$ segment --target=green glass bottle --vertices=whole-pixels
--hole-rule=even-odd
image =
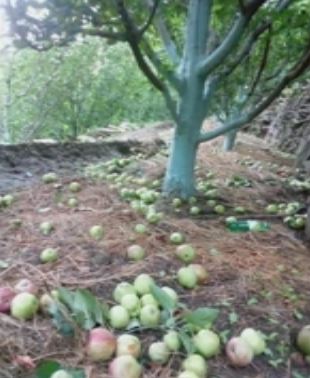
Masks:
[[[269,223],[261,221],[253,220],[238,220],[231,222],[227,223],[227,227],[230,231],[235,232],[263,232],[267,231],[271,228],[270,227]]]

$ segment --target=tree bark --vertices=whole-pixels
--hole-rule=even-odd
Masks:
[[[225,135],[223,146],[223,149],[225,152],[232,151],[234,148],[237,136],[237,130],[232,130],[234,131],[231,131],[226,134]]]

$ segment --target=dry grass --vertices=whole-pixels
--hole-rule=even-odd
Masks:
[[[133,225],[145,221],[135,213],[105,184],[100,184],[78,177],[83,189],[78,195],[80,206],[76,209],[70,209],[64,204],[69,195],[66,185],[73,177],[63,179],[60,187],[39,185],[18,193],[14,206],[0,214],[0,258],[9,262],[9,268],[0,271],[0,284],[13,286],[20,278],[30,278],[36,282],[42,294],[60,286],[71,288],[88,288],[100,298],[110,303],[113,287],[122,280],[131,280],[140,272],[149,272],[162,284],[173,286],[180,292],[182,301],[193,307],[204,306],[217,306],[222,311],[216,326],[220,332],[230,327],[232,334],[237,334],[244,326],[256,326],[266,333],[276,330],[285,341],[289,344],[289,329],[300,326],[300,322],[293,316],[295,308],[304,314],[303,322],[310,322],[310,309],[306,299],[310,296],[309,272],[310,268],[309,249],[276,218],[271,218],[272,230],[265,233],[232,234],[225,229],[223,219],[207,213],[195,218],[190,218],[183,213],[176,215],[167,207],[167,215],[162,223],[152,228],[152,232],[144,236],[136,236],[135,242],[144,246],[148,257],[141,263],[129,263],[126,258],[126,249],[133,234]],[[92,365],[84,355],[85,334],[81,332],[75,339],[66,339],[58,334],[47,317],[39,315],[32,321],[22,323],[7,315],[0,315],[0,377],[7,378],[27,377],[27,373],[14,363],[17,355],[29,355],[35,363],[45,359],[57,359],[73,367],[84,366],[88,378],[104,378],[105,365]],[[200,148],[199,159],[200,172],[205,173],[210,169],[214,172],[220,185],[235,174],[247,177],[254,185],[250,188],[223,188],[220,192],[222,203],[245,206],[250,214],[260,217],[266,204],[271,198],[280,202],[291,197],[280,185],[268,186],[264,182],[267,176],[278,180],[278,175],[268,172],[265,167],[260,170],[240,165],[237,161],[245,153],[255,159],[257,154],[267,162],[273,159],[264,149],[255,152],[240,145],[240,153],[218,154],[218,144],[210,144]],[[175,281],[176,270],[182,265],[174,258],[174,247],[169,244],[168,239],[171,232],[181,230],[186,235],[186,239],[196,247],[200,261],[209,271],[208,283],[192,291],[186,291],[180,288]],[[255,360],[254,364],[241,372],[230,368],[222,355],[210,362],[210,368],[214,377],[223,378],[249,377],[262,378],[289,378],[291,373],[290,361],[276,369],[271,368],[264,358]],[[175,356],[167,367],[161,368],[152,365],[144,377],[175,377],[177,373],[179,356]],[[39,260],[39,254],[46,247],[59,248],[60,259],[57,263],[42,265]],[[105,238],[99,242],[93,241],[88,235],[88,229],[95,224],[101,224],[105,230]],[[49,237],[43,237],[39,231],[39,224],[47,219],[55,224],[55,230]],[[239,316],[237,324],[229,325],[228,314],[235,311]],[[15,230],[10,221],[17,218],[21,219],[23,223],[21,228]],[[293,300],[286,291],[287,287],[293,288],[298,298]],[[144,350],[154,335],[145,335]],[[260,302],[252,305],[247,304],[254,297]]]

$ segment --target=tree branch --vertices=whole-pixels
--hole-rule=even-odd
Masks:
[[[161,0],[155,0],[155,3],[150,6],[150,14],[148,19],[143,27],[139,29],[140,38],[142,37],[144,33],[145,33],[152,23],[153,19],[157,16],[156,15],[157,10],[158,12],[159,4]]]
[[[145,60],[141,51],[139,47],[139,41],[137,41],[137,32],[136,28],[129,15],[125,7],[123,0],[115,0],[117,8],[123,22],[127,35],[127,41],[130,46],[137,63],[139,67],[148,79],[160,92],[164,93],[164,85],[160,79],[156,75],[148,64]]]
[[[278,84],[270,94],[259,104],[253,109],[247,113],[234,120],[215,129],[205,133],[201,134],[198,142],[200,143],[211,140],[230,131],[235,130],[240,128],[252,120],[261,113],[280,95],[282,91],[288,84],[301,75],[310,67],[310,39],[307,45],[302,56],[299,60],[282,78]]]
[[[160,6],[158,8],[157,15],[155,15],[154,22],[156,28],[162,40],[166,50],[167,54],[171,60],[175,65],[179,64],[180,58],[179,54],[178,54],[176,46],[170,34],[164,19]],[[151,0],[145,0],[146,5],[150,8],[152,5],[153,1]]]
[[[251,20],[253,16],[259,9],[267,0],[254,0],[243,7],[243,11],[238,17],[231,29],[218,48],[209,56],[204,57],[198,66],[198,71],[201,76],[205,77],[217,67],[227,56],[235,47],[239,42],[242,35],[248,24]]]

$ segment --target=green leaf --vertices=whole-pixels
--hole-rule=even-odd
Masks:
[[[48,361],[43,361],[37,368],[35,373],[35,377],[38,378],[50,378],[53,373],[60,369],[61,369],[61,365],[57,362],[56,361],[52,361],[46,360]]]
[[[176,308],[176,305],[172,298],[164,291],[161,288],[154,284],[153,283],[150,287],[150,291],[151,293],[162,307],[166,310],[170,311]]]
[[[73,324],[72,324],[70,315],[67,311],[65,307],[65,306],[60,303],[54,303],[49,307],[48,311],[51,316],[53,320],[53,324],[54,324],[58,331],[60,333],[64,336],[74,336],[74,329]]]
[[[185,351],[186,349],[187,354],[191,354],[195,352],[195,346],[193,342],[191,337],[183,330],[180,330],[179,333],[179,337],[181,342],[184,347]]]
[[[229,315],[229,320],[230,324],[233,324],[237,322],[238,320],[238,314],[235,312],[231,312]]]
[[[183,318],[185,321],[196,326],[203,328],[210,327],[212,324],[217,318],[219,314],[219,310],[211,308],[203,307],[205,308],[199,308],[195,310],[192,312],[186,314]]]
[[[68,290],[69,289],[62,288],[58,288],[57,291],[59,295],[59,300],[65,304],[68,308],[72,309],[74,306],[75,297],[73,292]]]

